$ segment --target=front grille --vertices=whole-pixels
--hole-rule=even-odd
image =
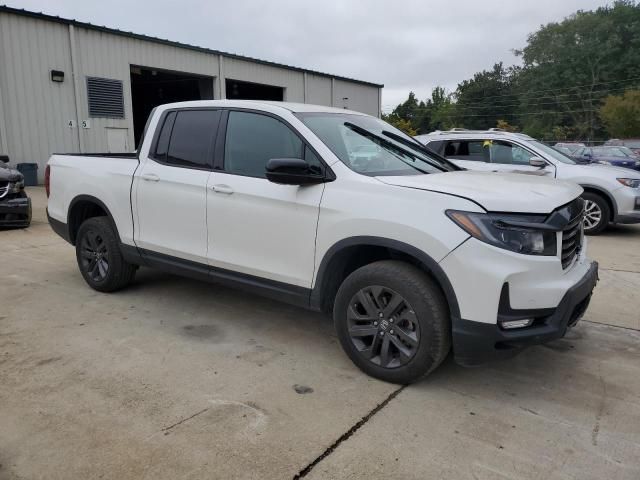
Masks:
[[[561,260],[563,269],[567,269],[573,262],[579,253],[582,247],[582,229],[584,213],[584,201],[578,198],[567,207],[570,214],[570,220],[566,227],[562,230],[562,241]]]
[[[5,181],[0,181],[0,198],[2,198],[6,196],[9,190],[9,186],[10,186],[9,182]]]

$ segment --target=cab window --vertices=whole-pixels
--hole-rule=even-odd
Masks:
[[[169,112],[166,116],[156,144],[155,150],[152,157],[162,163],[177,167],[201,169],[209,169],[212,165],[212,155],[213,139],[217,130],[220,117],[220,110],[184,110]]]
[[[260,178],[266,178],[266,165],[269,160],[275,158],[294,158],[305,159],[311,167],[321,169],[321,162],[317,157],[287,125],[271,116],[249,112],[231,111],[228,118],[225,145],[224,170],[229,173]]]

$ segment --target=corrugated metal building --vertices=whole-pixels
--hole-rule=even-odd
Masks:
[[[0,154],[10,155],[11,163],[34,162],[39,164],[38,176],[42,181],[46,161],[52,152],[120,152],[133,150],[142,132],[148,114],[155,105],[174,101],[221,98],[278,100],[344,107],[378,116],[381,108],[381,85],[241,56],[23,10],[0,6]]]

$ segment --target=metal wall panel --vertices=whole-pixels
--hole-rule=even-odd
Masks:
[[[335,78],[334,82],[333,103],[335,107],[341,108],[345,108],[369,114],[376,117],[380,115],[379,96],[379,89],[372,86],[351,83]]]
[[[224,74],[227,79],[253,82],[282,87],[285,89],[284,94],[284,101],[291,102],[304,102],[304,74],[302,72],[255,63],[238,59],[225,57],[224,62]]]
[[[76,119],[71,68],[68,26],[10,15],[0,15],[0,89],[2,93],[4,123],[7,134],[7,152],[1,152],[10,155],[11,163],[34,162],[39,164],[39,177],[43,178],[45,162],[51,152],[78,151],[77,130],[68,126],[68,122]],[[64,71],[65,78],[63,83],[52,82],[49,75],[52,69]]]
[[[82,75],[82,87],[79,92],[80,115],[85,119],[90,120],[90,129],[80,129],[85,150],[89,152],[107,151],[107,128],[128,128],[128,144],[134,147],[134,139],[131,94],[130,65],[134,65],[214,77],[219,75],[218,57],[205,53],[111,34],[103,32],[76,27],[76,50],[78,57],[76,63]],[[123,81],[124,87],[125,119],[101,118],[89,118],[87,93],[85,85],[87,75],[114,79]]]
[[[307,99],[305,103],[329,106],[332,106],[331,87],[331,78],[308,74],[307,77]]]
[[[54,152],[99,152],[108,150],[108,129],[126,129],[127,144],[134,148],[130,71],[132,65],[212,77],[214,98],[224,94],[224,78],[284,87],[286,101],[343,106],[343,97],[348,97],[348,108],[379,115],[379,87],[341,80],[314,73],[225,56],[221,73],[219,53],[210,52],[107,32],[96,29],[7,12],[0,13],[0,135],[0,153],[11,155],[11,163],[34,162],[39,164],[38,177],[42,181],[47,158]],[[88,112],[86,78],[95,76],[123,81],[125,118],[91,118]],[[65,73],[64,83],[51,82],[50,70],[61,70]]]

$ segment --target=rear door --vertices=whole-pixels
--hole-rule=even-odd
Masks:
[[[456,139],[444,141],[441,153],[443,156],[457,165],[465,169],[483,171],[495,171],[490,162],[489,150],[484,147],[485,141],[481,139]]]
[[[222,122],[218,143],[220,150],[216,152],[216,169],[209,180],[207,192],[209,240],[209,261],[212,266],[310,289],[314,269],[315,243],[320,201],[325,184],[301,186],[275,184],[266,179],[265,170],[267,161],[272,158],[304,158],[312,167],[320,170],[325,168],[316,154],[292,128],[279,118],[261,112],[233,110],[228,112],[228,120]]]
[[[135,240],[138,247],[155,252],[207,264],[207,227],[206,204],[207,184],[213,165],[213,145],[221,114],[220,110],[202,109],[185,109],[166,113],[159,123],[159,129],[148,156],[144,159],[134,178],[134,200],[136,225]]]
[[[531,166],[529,162],[531,158],[538,156],[522,146],[508,140],[486,139],[459,139],[447,141],[443,152],[445,157],[453,161],[459,166],[472,170],[499,172],[511,172],[555,176],[555,171],[554,165],[549,164],[543,169]]]

